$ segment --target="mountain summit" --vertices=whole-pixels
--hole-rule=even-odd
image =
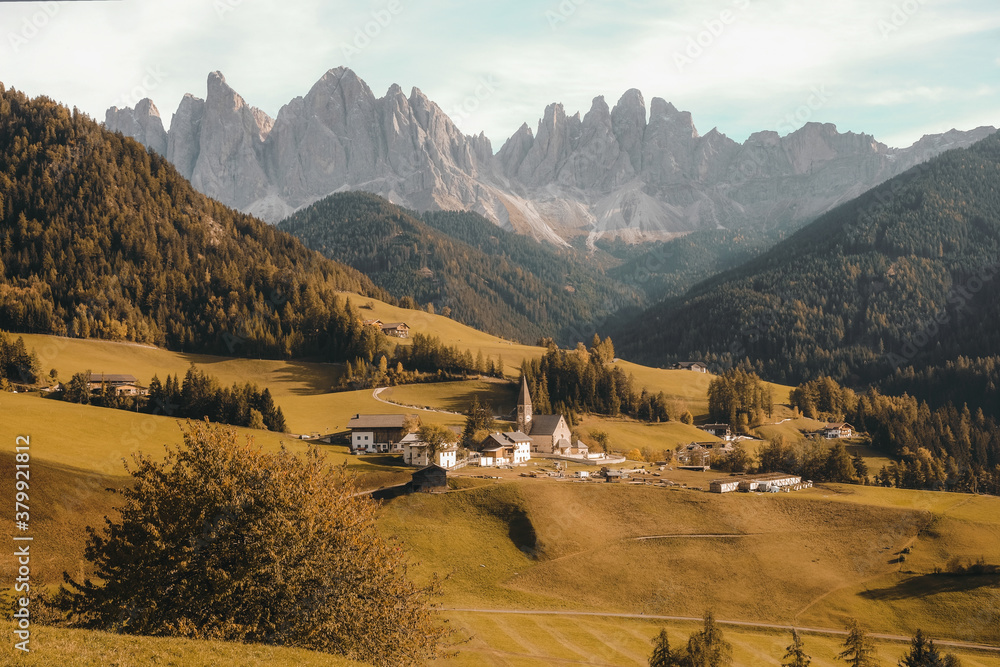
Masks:
[[[613,236],[632,241],[669,238],[693,230],[738,226],[798,226],[946,149],[967,146],[995,131],[992,127],[925,137],[909,148],[893,149],[865,134],[839,133],[833,124],[809,123],[784,137],[773,131],[757,132],[740,145],[714,129],[700,136],[690,114],[655,96],[647,106],[641,91],[628,89],[612,108],[598,95],[586,115],[567,115],[562,103],[548,105],[534,132],[526,123],[495,153],[487,137],[464,135],[441,108],[415,87],[407,97],[397,84],[379,98],[351,69],[341,67],[327,71],[306,95],[283,105],[275,119],[245,102],[217,71],[209,74],[206,99],[184,96],[166,132],[165,156],[203,193],[273,223],[335,191],[365,190],[417,211],[470,209],[507,228],[561,245],[574,236]],[[104,124],[163,154],[163,127],[152,101],[144,100],[133,109],[109,109]]]

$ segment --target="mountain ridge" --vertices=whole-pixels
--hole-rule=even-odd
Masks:
[[[341,66],[327,71],[306,94],[285,104],[274,119],[244,101],[217,71],[209,75],[205,100],[186,94],[174,114],[167,135],[167,158],[203,193],[273,223],[332,193],[349,189],[366,190],[411,210],[471,210],[501,226],[560,246],[582,235],[591,243],[604,236],[640,241],[672,238],[691,231],[710,228],[798,226],[946,149],[968,145],[996,130],[986,127],[926,136],[909,148],[893,149],[865,134],[839,133],[833,124],[810,123],[783,137],[773,131],[756,132],[740,145],[715,129],[700,136],[690,115],[660,97],[652,97],[648,111],[640,90],[629,89],[612,108],[598,95],[587,114],[568,115],[560,102],[548,105],[534,132],[526,122],[495,152],[486,135],[464,135],[441,108],[414,86],[408,98],[396,83],[379,99],[354,71]],[[162,124],[155,106],[146,99],[133,109],[109,109],[104,124],[155,149],[163,144],[155,125]]]

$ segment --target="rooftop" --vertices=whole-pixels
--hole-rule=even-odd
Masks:
[[[408,417],[417,419],[417,415],[387,414],[356,414],[347,424],[348,429],[383,428],[403,428],[405,422]]]

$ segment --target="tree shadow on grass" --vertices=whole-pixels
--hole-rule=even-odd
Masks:
[[[895,585],[881,588],[867,590],[858,594],[862,597],[870,600],[885,601],[891,601],[925,597],[941,593],[958,592],[970,592],[976,589],[985,587],[994,588],[1000,585],[1000,575],[969,575],[961,576],[942,574],[927,574],[911,577]]]

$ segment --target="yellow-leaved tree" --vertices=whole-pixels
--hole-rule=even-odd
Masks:
[[[235,430],[203,423],[188,423],[182,446],[168,447],[163,461],[137,454],[127,468],[133,482],[118,491],[124,499],[118,519],[107,519],[103,530],[88,529],[87,559],[94,565],[96,577],[79,582],[68,575],[59,603],[74,625],[131,634],[177,636],[294,646],[346,656],[376,665],[413,665],[440,655],[446,635],[431,602],[438,589],[437,580],[420,587],[409,580],[401,545],[380,536],[376,523],[376,504],[359,495],[344,468],[327,464],[316,447],[301,455],[263,452],[249,441],[241,445]]]

